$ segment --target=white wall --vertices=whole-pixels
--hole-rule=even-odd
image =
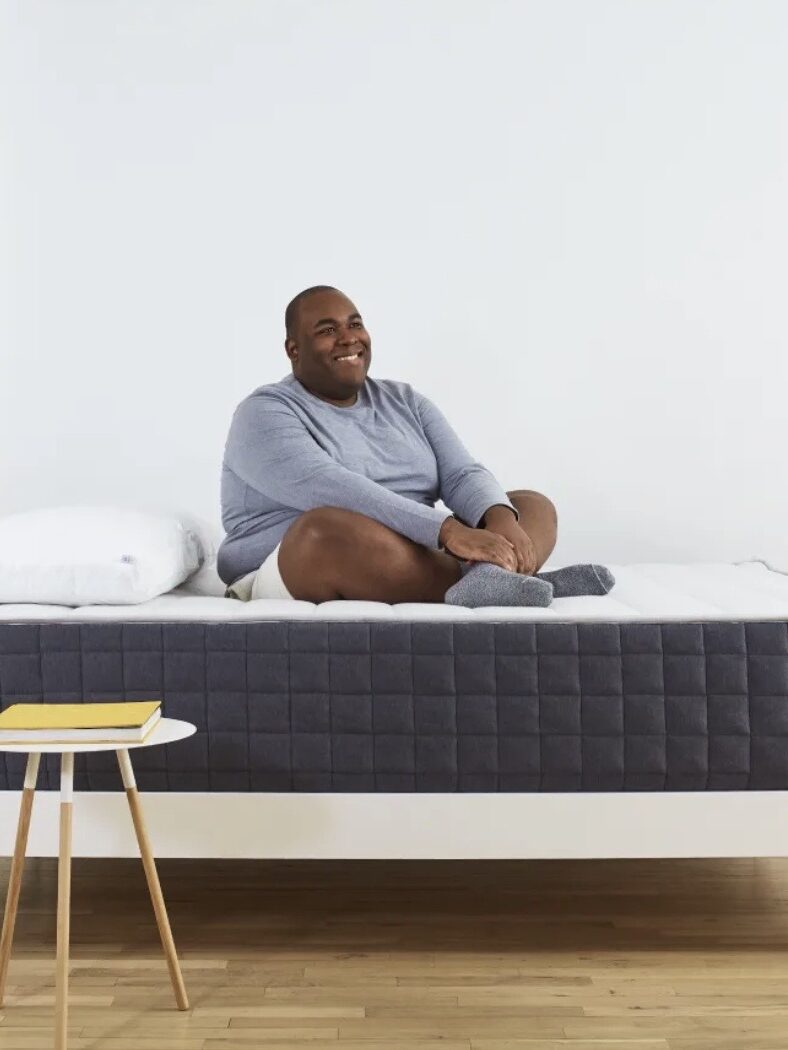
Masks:
[[[373,336],[373,376],[408,380],[438,403],[469,447],[506,486],[544,490],[558,505],[561,535],[551,563],[737,559],[760,556],[785,535],[788,507],[784,462],[788,436],[785,286],[788,275],[788,6],[780,0],[396,0],[213,0],[27,0],[0,6],[0,354],[0,514],[67,501],[184,508],[218,522],[220,461],[232,410],[252,388],[285,375],[283,310],[292,295],[312,283],[334,283],[357,303]]]

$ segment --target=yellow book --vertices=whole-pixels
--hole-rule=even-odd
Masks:
[[[99,703],[15,703],[0,713],[0,743],[18,743],[139,742],[143,740],[161,717],[161,700]]]

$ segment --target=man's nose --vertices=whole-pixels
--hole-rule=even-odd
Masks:
[[[338,341],[344,344],[350,344],[356,340],[356,333],[348,327],[340,328],[338,337]]]

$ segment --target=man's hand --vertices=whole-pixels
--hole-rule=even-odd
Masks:
[[[502,505],[497,505],[488,509],[483,518],[483,528],[488,531],[496,533],[506,539],[512,544],[517,562],[516,572],[531,576],[536,572],[538,561],[538,556],[531,538],[519,524],[509,507]]]
[[[439,542],[449,552],[459,559],[466,561],[483,561],[490,562],[510,571],[516,571],[517,562],[512,543],[504,537],[495,534],[490,530],[480,528],[474,529],[463,524],[454,517],[447,517],[442,524],[439,534]]]

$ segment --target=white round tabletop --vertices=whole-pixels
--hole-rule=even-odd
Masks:
[[[45,753],[89,752],[98,751],[115,751],[166,744],[191,736],[196,732],[196,726],[189,722],[162,717],[143,741],[84,741],[38,744],[34,742],[14,743],[0,743],[0,752]]]

